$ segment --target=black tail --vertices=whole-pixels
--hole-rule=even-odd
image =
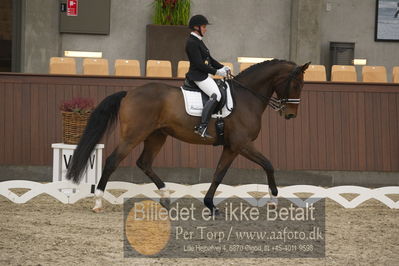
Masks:
[[[66,175],[67,180],[73,180],[74,183],[79,183],[85,170],[89,158],[96,145],[101,139],[108,128],[112,126],[117,121],[121,100],[125,97],[127,93],[126,91],[121,91],[105,98],[96,108],[90,116],[89,121],[74,153]]]

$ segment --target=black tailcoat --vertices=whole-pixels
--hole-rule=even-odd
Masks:
[[[211,57],[208,49],[202,40],[200,40],[196,37],[190,34],[187,40],[186,45],[186,51],[190,64],[189,70],[186,76],[189,79],[195,81],[202,81],[206,79],[209,74],[215,75],[217,70],[224,66]]]

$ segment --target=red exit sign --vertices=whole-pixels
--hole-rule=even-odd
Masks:
[[[67,0],[67,16],[77,16],[78,14],[78,0]]]

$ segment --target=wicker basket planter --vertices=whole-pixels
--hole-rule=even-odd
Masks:
[[[63,125],[63,143],[68,144],[78,144],[79,140],[83,133],[86,126],[91,113],[87,113],[67,112],[60,112],[62,113]]]

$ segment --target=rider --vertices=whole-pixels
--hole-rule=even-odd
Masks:
[[[219,63],[219,62],[212,58],[208,49],[202,40],[207,30],[206,28],[209,23],[207,19],[202,15],[194,15],[189,22],[189,26],[192,31],[186,42],[186,51],[190,64],[189,70],[185,77],[189,80],[192,80],[201,90],[209,96],[209,100],[205,104],[202,113],[201,121],[199,125],[195,127],[195,133],[201,135],[201,137],[211,138],[213,137],[207,134],[207,127],[211,116],[218,103],[221,99],[221,94],[215,81],[211,78],[209,74],[222,76],[225,77],[230,70],[230,68]]]

